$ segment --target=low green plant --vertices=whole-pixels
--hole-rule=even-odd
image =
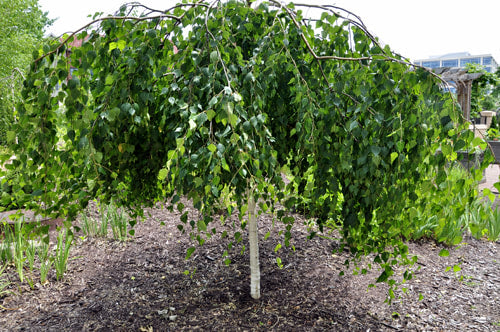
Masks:
[[[106,237],[108,233],[108,229],[109,221],[107,217],[107,208],[103,205],[102,204],[99,208],[100,214],[100,219],[99,232],[100,236],[105,237]]]
[[[4,264],[3,267],[0,268],[0,298],[10,293],[11,292],[7,290],[10,284],[10,281],[6,280],[3,275],[5,269],[7,265],[8,264]]]
[[[14,236],[13,251],[14,263],[19,276],[20,281],[23,282],[24,280],[24,264],[26,259],[24,255],[26,246],[26,241],[23,230],[23,225],[24,219],[17,218],[14,225]]]
[[[107,227],[108,223],[111,227],[112,232],[114,240],[122,241],[126,241],[129,234],[133,236],[135,230],[131,229],[127,232],[128,224],[133,228],[135,224],[135,220],[129,217],[127,213],[123,209],[119,209],[113,201],[109,205],[100,207],[101,223],[101,228]]]
[[[48,233],[48,226],[42,226],[41,228],[39,223],[35,222],[26,223],[24,217],[16,215],[13,227],[5,222],[4,227],[4,240],[0,248],[1,258],[4,263],[11,262],[14,264],[19,277],[20,282],[24,282],[26,280],[33,289],[34,284],[33,277],[34,273],[35,261],[37,250],[36,243],[41,238],[44,233]],[[25,274],[26,264],[28,269],[29,274]]]
[[[37,253],[37,249],[35,240],[33,239],[27,241],[25,248],[25,254],[27,262],[28,262],[29,276],[26,276],[26,279],[32,289],[34,288],[34,281],[33,275],[35,259]]]
[[[128,220],[126,214],[122,210],[117,208],[113,203],[108,206],[108,219],[112,230],[114,240],[124,241],[128,240],[127,239],[127,228]]]
[[[487,218],[483,225],[483,229],[486,229],[487,231],[488,240],[493,241],[498,241],[500,238],[500,210],[497,206],[497,208],[491,209],[488,211],[491,213],[490,218]]]
[[[25,254],[28,264],[29,271],[32,272],[34,269],[35,258],[37,253],[37,248],[35,240],[31,239],[33,240],[28,241],[25,248]]]
[[[97,222],[97,220],[93,218],[88,216],[86,213],[82,213],[81,216],[81,228],[83,232],[86,236],[102,236],[102,231],[101,224]],[[107,226],[106,228],[106,234],[107,232]]]
[[[5,264],[14,261],[14,258],[12,250],[12,244],[14,241],[13,237],[13,233],[10,225],[5,222],[4,222],[2,227],[4,235],[3,234],[3,239],[0,243],[0,256],[1,262]]]
[[[493,140],[498,141],[500,138],[500,133],[499,129],[490,127],[487,132],[487,140]]]
[[[54,266],[56,270],[56,276],[57,280],[63,279],[62,278],[67,269],[67,266],[69,255],[70,250],[74,237],[73,233],[69,227],[65,227],[64,232],[60,229],[58,233],[57,238],[56,250],[54,258]],[[62,240],[64,236],[64,241]]]
[[[43,284],[47,281],[48,275],[49,272],[54,261],[53,259],[54,258],[49,255],[49,251],[50,247],[48,243],[44,241],[42,241],[38,252],[39,252],[40,270],[40,280],[41,284]]]

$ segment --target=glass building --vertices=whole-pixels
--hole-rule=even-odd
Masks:
[[[491,54],[476,55],[472,55],[466,51],[461,53],[455,53],[434,57],[427,59],[423,59],[414,61],[415,64],[423,66],[428,68],[455,67],[465,67],[469,63],[474,64],[478,64],[483,66],[487,72],[495,72],[499,66],[498,64]]]

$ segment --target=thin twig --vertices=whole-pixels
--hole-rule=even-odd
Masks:
[[[205,17],[205,26],[206,30],[209,35],[213,40],[216,43],[215,46],[217,53],[218,56],[221,62],[222,67],[228,83],[229,88],[231,84],[231,81],[228,74],[227,69],[222,58],[221,53],[218,46],[217,45],[217,41],[215,37],[211,32],[208,27],[208,18],[210,14],[210,12],[216,3],[220,2],[220,0],[216,0],[212,2],[212,3],[208,8],[207,13]]]

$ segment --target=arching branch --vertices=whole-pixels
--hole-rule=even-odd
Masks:
[[[44,54],[35,60],[34,59],[35,64],[50,55],[58,52],[62,47],[64,45],[72,38],[77,34],[82,31],[96,23],[101,22],[107,20],[126,20],[143,21],[157,19],[161,19],[170,18],[179,21],[182,19],[178,17],[173,15],[163,14],[160,15],[143,17],[123,16],[109,16],[102,18],[95,19],[72,33],[67,37],[53,50]]]

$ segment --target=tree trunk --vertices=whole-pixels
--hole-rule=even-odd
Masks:
[[[250,192],[248,203],[248,229],[249,235],[250,257],[250,267],[251,277],[250,294],[252,298],[256,299],[260,299],[260,275],[258,238],[257,215],[256,204],[254,196],[252,192]]]

